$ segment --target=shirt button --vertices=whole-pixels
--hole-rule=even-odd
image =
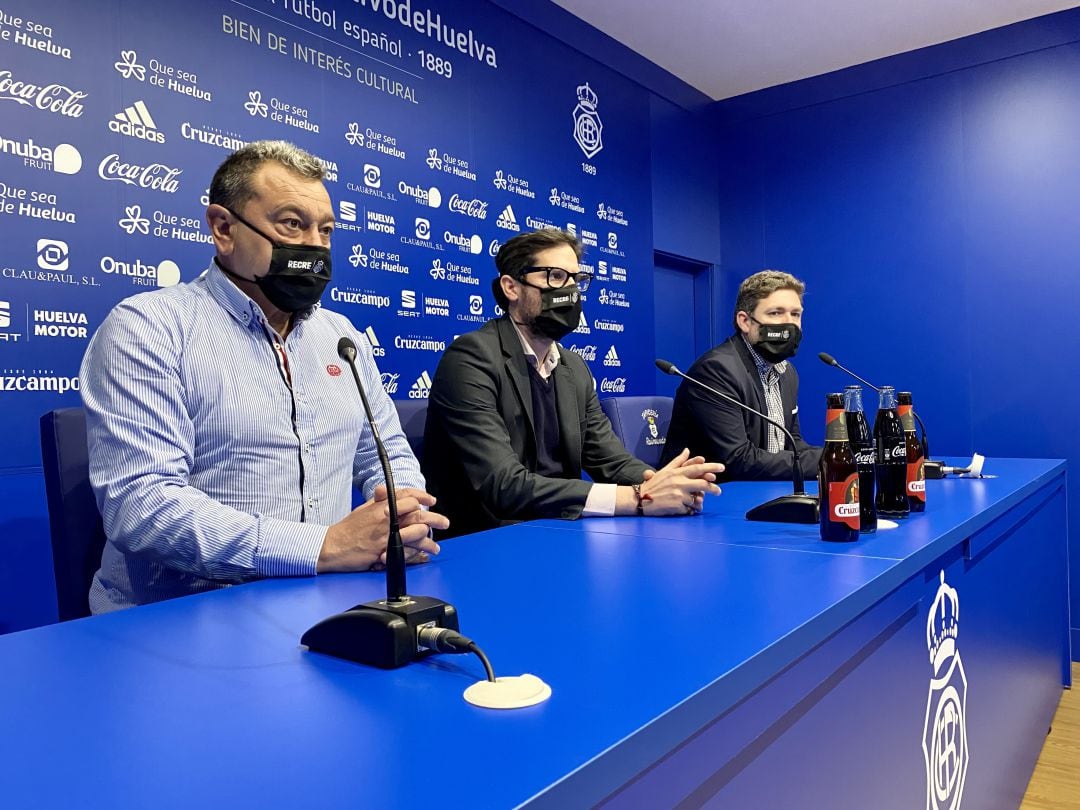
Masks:
[[[307,504],[308,506],[313,508],[315,506],[316,500],[317,499],[312,498],[308,498]]]

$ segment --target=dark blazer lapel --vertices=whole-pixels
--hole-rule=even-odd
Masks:
[[[786,427],[790,430],[793,426],[794,419],[793,412],[797,406],[796,397],[794,387],[795,374],[794,367],[789,363],[788,370],[779,378],[780,382],[781,397],[784,410],[784,422]]]
[[[519,336],[508,317],[503,317],[497,323],[502,351],[508,376],[516,391],[521,409],[525,415],[529,430],[530,436],[534,436],[535,432],[532,405],[532,398],[527,363]]]
[[[570,467],[567,472],[575,476],[580,476],[581,470],[582,438],[580,427],[581,417],[574,377],[570,371],[561,360],[552,373],[556,389],[556,405],[559,422],[560,438],[565,461]]]

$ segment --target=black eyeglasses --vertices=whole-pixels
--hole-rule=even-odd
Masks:
[[[591,273],[581,271],[573,273],[559,267],[528,267],[523,271],[523,275],[542,271],[546,273],[547,287],[556,289],[564,287],[571,282],[575,283],[581,292],[585,292],[588,288],[593,276]]]

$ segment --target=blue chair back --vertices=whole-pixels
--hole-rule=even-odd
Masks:
[[[630,453],[654,468],[658,467],[668,432],[673,406],[673,398],[665,396],[629,396],[603,399],[600,403],[602,409],[609,419],[615,433]]]
[[[83,408],[57,409],[43,415],[40,420],[42,459],[49,515],[53,563],[59,620],[64,621],[89,615],[88,595],[93,576],[99,567],[105,540],[103,525],[89,481],[88,459],[85,414]]]
[[[418,461],[423,462],[424,437],[427,406],[427,400],[395,400],[394,403],[396,407],[403,431]]]

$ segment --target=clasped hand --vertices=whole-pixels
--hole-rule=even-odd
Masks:
[[[641,492],[645,515],[669,515],[692,514],[701,511],[705,494],[720,494],[720,489],[715,483],[718,474],[725,469],[723,464],[706,462],[702,456],[691,457],[689,449],[685,449],[658,471],[649,470],[645,472]]]
[[[355,509],[342,520],[328,528],[317,564],[317,573],[359,571],[385,566],[389,530],[389,507],[386,487],[380,484],[376,488],[372,499]],[[425,562],[431,554],[439,554],[439,547],[430,537],[431,529],[445,530],[450,525],[446,516],[427,510],[437,502],[433,496],[422,490],[414,488],[403,488],[396,491],[396,500],[401,536],[407,563]]]

